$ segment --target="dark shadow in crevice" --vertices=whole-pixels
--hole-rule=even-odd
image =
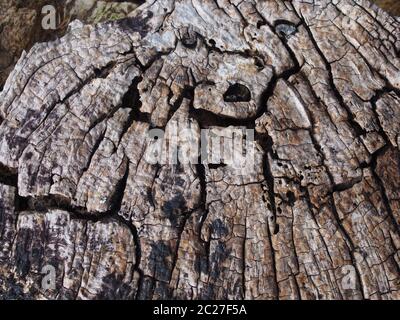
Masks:
[[[2,184],[10,186],[17,187],[18,181],[18,177],[17,170],[11,169],[7,167],[0,164],[0,184]]]
[[[251,93],[249,89],[246,86],[239,83],[234,83],[236,84],[231,85],[228,89],[223,95],[225,103],[226,102],[249,102],[251,99]]]

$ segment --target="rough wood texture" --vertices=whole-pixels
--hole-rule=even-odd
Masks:
[[[400,299],[400,135],[400,22],[364,0],[283,1],[159,0],[145,3],[128,19],[91,26],[74,21],[62,40],[36,45],[21,57],[0,95],[0,161],[1,165],[0,210],[1,223],[0,296],[25,298],[254,299]],[[144,156],[157,142],[148,135],[148,129],[159,128],[172,133],[175,124],[192,129],[190,137],[180,135],[178,141],[161,141],[163,147],[200,141],[201,129],[211,129],[222,137],[227,129],[255,129],[254,164],[238,169],[226,164],[182,163],[152,163]],[[48,263],[56,268],[56,287],[44,290],[40,270]]]
[[[23,50],[28,50],[37,42],[45,42],[53,40],[65,34],[69,22],[75,19],[82,21],[89,24],[118,19],[127,17],[143,0],[130,0],[130,2],[115,2],[108,0],[103,1],[93,0],[0,0],[0,90],[3,88],[5,81],[17,62]],[[42,25],[42,20],[47,16],[47,11],[43,15],[42,10],[48,4],[56,8],[55,16],[56,20],[55,30],[51,29],[45,30]]]

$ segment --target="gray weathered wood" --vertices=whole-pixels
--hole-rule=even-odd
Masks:
[[[21,57],[0,95],[0,194],[1,242],[0,271],[0,297],[40,298],[239,299],[400,299],[400,137],[400,22],[365,0],[319,1],[248,0],[244,1],[161,0],[148,2],[138,8],[130,18],[93,26],[74,21],[63,38],[54,42],[37,44]],[[192,128],[190,139],[199,143],[202,128],[223,134],[225,128],[255,129],[255,161],[241,171],[226,165],[149,163],[144,155],[157,143],[147,133],[155,127],[171,132],[175,123]],[[41,268],[48,264],[54,265],[57,275],[55,289],[43,290]],[[186,143],[187,136],[180,136],[177,143]]]

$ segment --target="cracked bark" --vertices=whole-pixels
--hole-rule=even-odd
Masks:
[[[231,1],[164,0],[146,2],[127,19],[90,26],[74,21],[65,36],[54,42],[37,44],[21,57],[0,94],[0,191],[0,298],[95,299],[400,299],[400,204],[399,128],[400,114],[400,23],[365,0],[320,1],[313,3],[299,0]],[[255,129],[255,164],[239,170],[227,164],[187,163],[151,163],[145,155],[156,146],[177,148],[182,151],[188,143],[201,143],[201,129],[209,129],[228,140],[226,129]],[[149,129],[164,129],[167,135],[176,126],[191,129],[191,136],[180,135],[176,141],[156,140],[148,136]],[[49,264],[56,268],[56,288],[46,289],[42,286],[42,267]]]
[[[95,0],[30,0],[26,1],[12,0],[0,2],[0,88],[3,88],[5,81],[17,62],[22,52],[28,50],[37,42],[52,41],[60,37],[65,34],[69,22],[75,19],[92,24],[105,21],[118,19],[126,17],[144,1],[140,0],[120,1],[115,2],[108,0],[99,1]],[[48,5],[52,6],[56,9],[54,17],[56,21],[55,29],[45,30],[42,26],[42,18],[47,22],[48,15],[42,14],[42,9]]]

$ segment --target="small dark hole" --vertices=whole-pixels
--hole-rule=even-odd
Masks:
[[[293,206],[294,203],[296,199],[294,193],[292,191],[288,191],[286,194],[288,201],[291,207],[292,206]]]
[[[249,102],[251,99],[251,94],[249,89],[245,86],[241,84],[237,83],[235,84],[230,86],[224,95],[224,101],[227,102]]]
[[[275,235],[279,233],[280,227],[279,229],[279,224],[276,224],[275,226],[274,233],[273,231],[274,235]]]
[[[213,170],[226,167],[227,165],[223,163],[219,163],[221,164],[208,164],[208,168]]]
[[[101,70],[99,68],[95,68],[94,71],[95,76],[98,78],[101,76]]]
[[[264,65],[263,61],[259,58],[255,58],[255,64],[258,70],[260,70],[264,69],[265,66]]]
[[[182,38],[182,44],[186,47],[190,49],[192,49],[196,48],[197,44],[197,38],[196,34],[192,33],[188,34],[185,34]]]
[[[367,168],[369,166],[367,162],[364,161],[360,163],[360,168]]]
[[[258,29],[262,27],[261,26],[265,25],[266,24],[263,20],[259,20],[257,23],[257,27]]]
[[[216,45],[216,43],[214,39],[210,39],[209,42],[209,44],[213,47],[217,46]]]

